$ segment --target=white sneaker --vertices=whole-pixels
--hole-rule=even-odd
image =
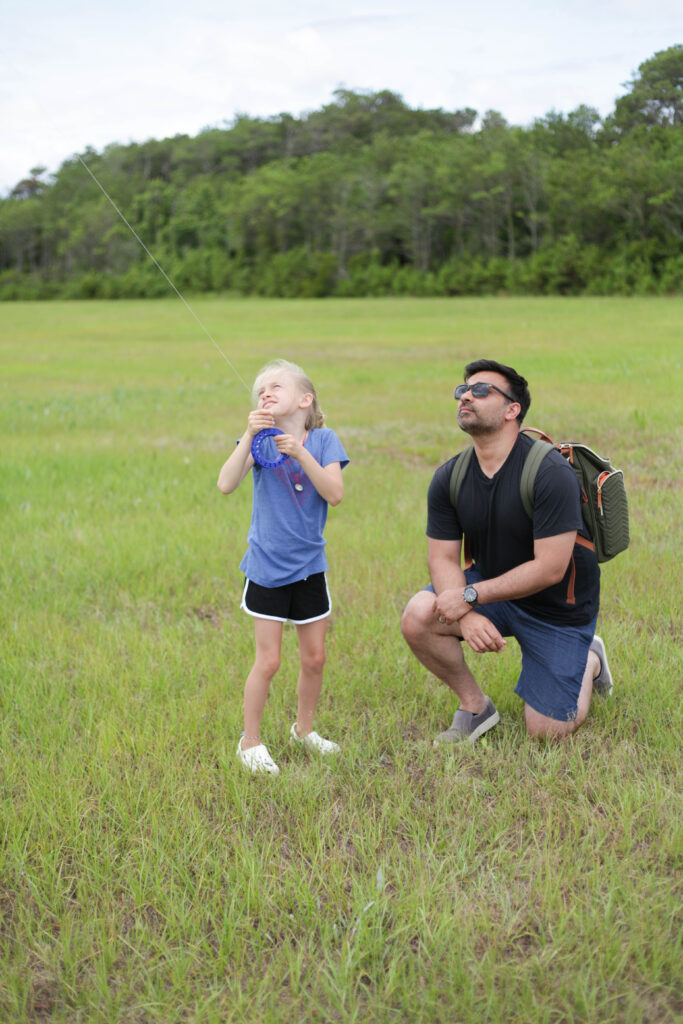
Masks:
[[[313,731],[300,738],[296,730],[296,723],[293,723],[290,732],[290,743],[305,746],[309,749],[314,750],[323,756],[338,753],[341,749],[339,745],[320,736],[317,732]]]
[[[272,759],[265,745],[261,744],[247,749],[242,749],[242,737],[240,737],[236,753],[237,758],[241,761],[242,765],[253,774],[262,773],[266,773],[278,776],[280,772],[279,768]]]

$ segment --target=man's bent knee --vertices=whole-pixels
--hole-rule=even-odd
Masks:
[[[401,619],[401,630],[404,637],[409,644],[422,636],[431,623],[431,609],[433,605],[433,595],[431,601],[425,600],[426,592],[419,592],[408,602]]]
[[[536,711],[527,704],[525,708],[525,722],[528,735],[534,738],[543,739],[562,739],[572,734],[584,721],[586,715],[567,721],[555,720]]]

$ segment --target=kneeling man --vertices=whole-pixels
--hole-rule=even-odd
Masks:
[[[579,482],[572,468],[559,452],[550,452],[541,463],[534,484],[533,520],[526,513],[519,490],[524,462],[533,440],[519,430],[531,401],[527,381],[511,367],[482,358],[465,367],[464,384],[455,387],[459,427],[472,438],[473,453],[461,483],[456,507],[450,501],[450,476],[458,454],[436,470],[428,491],[428,555],[431,586],[412,597],[402,617],[402,633],[417,658],[458,696],[460,703],[449,729],[439,735],[434,743],[473,742],[499,722],[499,714],[466,665],[461,641],[477,653],[502,651],[509,636],[516,638],[522,651],[522,667],[515,691],[524,700],[527,731],[534,736],[565,737],[586,719],[593,691],[611,694],[612,682],[603,642],[594,634],[599,605],[600,576],[597,560],[583,522]],[[460,566],[464,536],[473,564],[464,571]]]

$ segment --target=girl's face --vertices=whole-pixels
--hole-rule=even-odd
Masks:
[[[306,408],[310,403],[310,396],[302,392],[293,375],[285,370],[278,370],[265,374],[258,383],[256,390],[256,395],[259,409],[270,411],[274,417],[289,416],[301,408]]]

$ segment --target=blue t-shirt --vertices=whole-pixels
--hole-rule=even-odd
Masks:
[[[328,503],[318,493],[298,462],[290,458],[271,470],[255,464],[252,469],[253,491],[252,519],[248,537],[248,549],[239,566],[249,580],[266,587],[284,586],[328,569],[323,533],[327,517]],[[343,469],[349,461],[338,436],[329,427],[309,430],[304,446],[323,467],[338,461]],[[263,445],[263,454],[268,458],[277,459],[277,450],[273,444],[273,455]]]

